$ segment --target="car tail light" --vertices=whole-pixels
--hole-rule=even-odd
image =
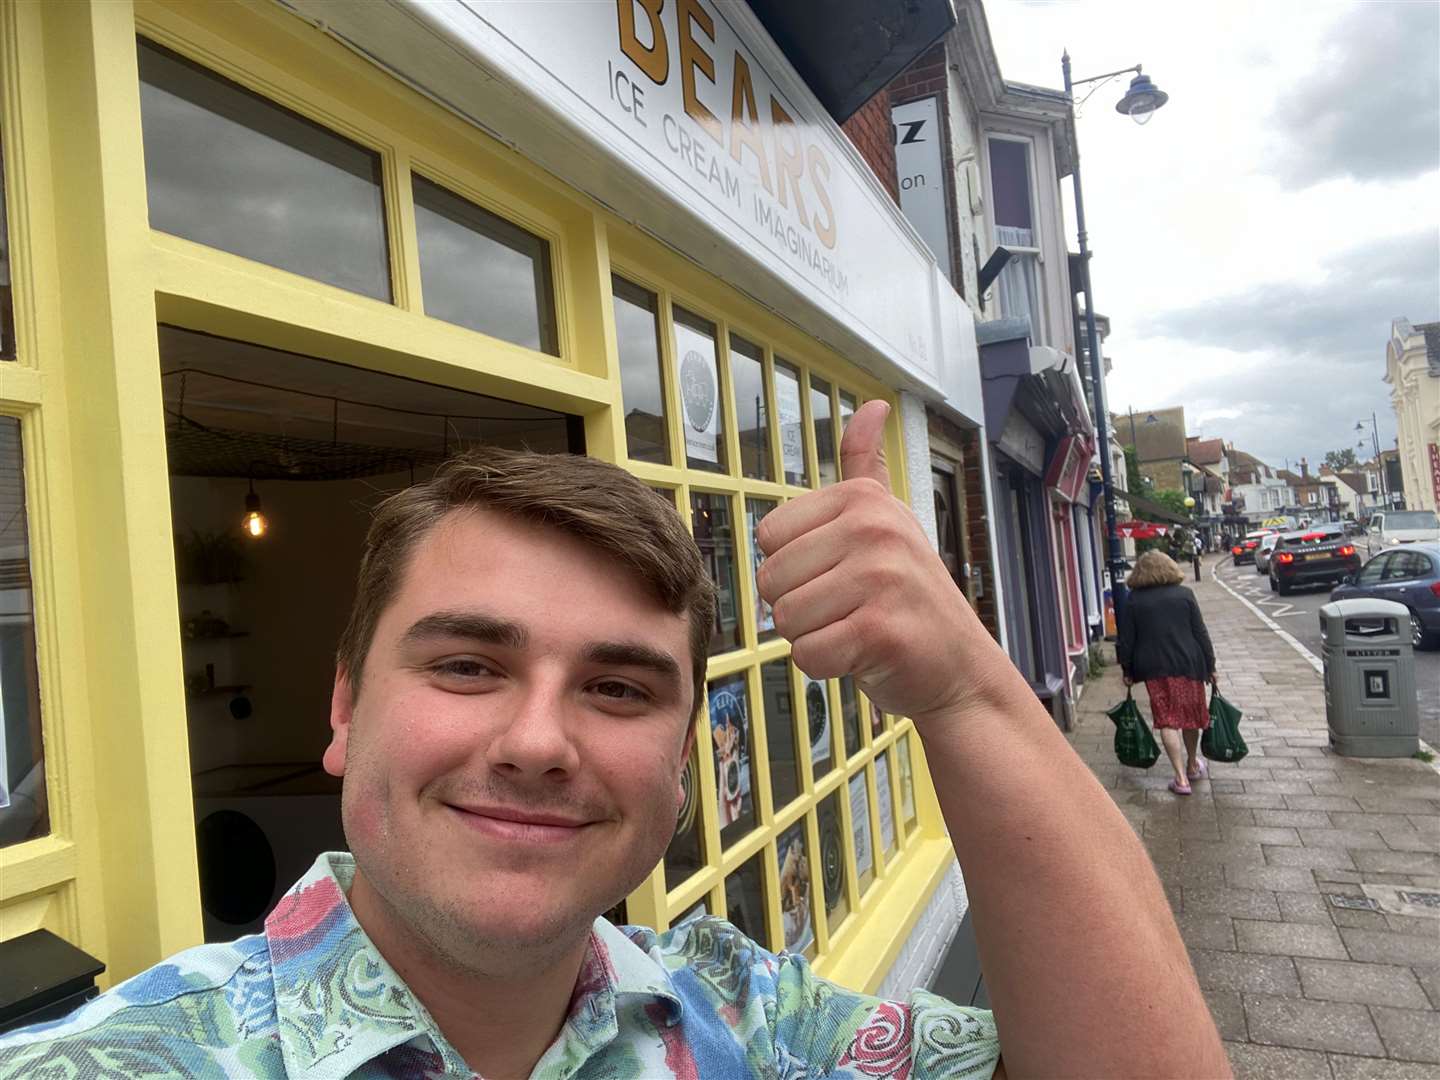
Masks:
[[[1245,545],[1246,549],[1252,549],[1257,547],[1258,541],[1252,540],[1247,541]]]
[[[1350,557],[1356,554],[1356,548],[1352,545],[1344,545],[1338,549],[1338,554],[1342,557]]]
[[[1438,598],[1440,598],[1440,580],[1431,583],[1429,587],[1431,592]]]
[[[1274,557],[1277,562],[1281,564],[1289,564],[1293,562],[1295,557],[1292,553],[1286,552],[1279,552]]]
[[[1237,556],[1243,553],[1243,548],[1237,545],[1232,549],[1232,553]]]

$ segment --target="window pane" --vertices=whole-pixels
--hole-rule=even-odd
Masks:
[[[861,733],[859,703],[853,676],[845,675],[838,680],[844,742],[844,755],[848,758],[858,752],[861,747]]]
[[[756,577],[764,556],[756,540],[756,530],[761,520],[778,505],[774,500],[747,498],[746,503],[746,514],[751,556],[752,589],[755,599],[755,617],[758,641],[764,642],[779,635],[774,626],[773,612],[770,605],[760,597]]]
[[[628,456],[633,460],[670,464],[670,457],[662,376],[658,298],[653,294],[618,277],[612,277],[615,322],[619,354]]]
[[[676,829],[664,858],[666,889],[675,889],[705,864],[702,821],[699,811],[699,760],[697,749],[692,755],[681,777],[683,798],[677,819]]]
[[[895,848],[895,828],[893,794],[891,784],[889,761],[889,751],[879,754],[876,760],[876,782],[882,850],[888,856]]]
[[[814,940],[812,888],[809,848],[804,817],[781,834],[777,841],[778,875],[783,931],[783,945],[786,950],[810,956],[814,956]]]
[[[830,384],[812,376],[810,393],[811,413],[815,431],[818,471],[821,485],[834,483],[839,479],[830,395]]]
[[[28,552],[28,529],[25,505],[20,423],[16,418],[0,417],[0,729],[0,841],[0,848],[46,834],[50,831],[44,769],[35,632]]]
[[[840,807],[840,793],[837,789],[820,804],[818,815],[821,873],[821,878],[828,925],[832,933],[849,913],[846,891],[846,877],[843,824]]]
[[[768,414],[769,397],[766,393],[763,363],[763,349],[732,333],[730,339],[731,375],[733,381],[742,473],[747,478],[769,480],[773,478],[770,456]]]
[[[415,174],[412,179],[425,314],[534,350],[558,355],[549,242]]]
[[[1001,139],[989,139],[995,223],[1000,226],[1008,226],[1029,230],[1033,229],[1028,161],[1029,149],[1027,143]]]
[[[872,741],[882,733],[884,725],[885,715],[874,703],[867,698],[869,710]]]
[[[718,472],[728,472],[725,450],[725,437],[715,324],[676,306],[673,311],[676,374],[678,378],[687,464],[692,468]]]
[[[910,735],[906,734],[898,742],[898,761],[900,776],[901,817],[907,836],[914,824],[916,819],[916,810],[914,794],[913,767],[911,757]]]
[[[855,849],[857,879],[862,891],[873,878],[874,860],[871,838],[868,789],[864,769],[848,781],[852,826]]]
[[[764,945],[770,945],[765,922],[765,903],[761,857],[758,853],[725,879],[725,889],[728,920],[749,938]]]
[[[0,150],[0,360],[16,360],[16,346],[13,311],[13,293],[11,281],[11,266],[8,231],[8,213],[4,196],[5,186],[3,150]]]
[[[380,156],[142,38],[138,50],[143,139],[151,227],[387,302],[391,299]]]
[[[843,444],[843,436],[850,420],[857,408],[857,402],[854,395],[842,390],[839,394],[840,417],[839,436]]]
[[[739,614],[739,597],[735,563],[736,548],[728,497],[702,492],[691,492],[693,535],[717,590],[716,618],[709,649],[710,656],[740,647],[743,643]]]
[[[709,914],[708,904],[703,898],[674,919],[671,924],[672,928],[679,927]]]
[[[829,772],[834,766],[829,705],[827,683],[804,675],[803,680],[813,778],[817,780]]]
[[[770,662],[761,666],[761,678],[773,807],[777,812],[799,795],[801,782],[796,747],[796,734],[790,662],[787,658]]]
[[[809,477],[806,462],[802,423],[802,413],[799,372],[792,365],[777,359],[774,364],[776,409],[780,430],[782,463],[785,483],[809,486]]]
[[[714,752],[717,800],[717,813],[722,849],[752,831],[757,819],[751,781],[751,760],[753,756],[753,743],[745,675],[741,673],[708,684],[708,702]]]

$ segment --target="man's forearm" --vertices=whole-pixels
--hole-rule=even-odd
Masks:
[[[1149,857],[1116,805],[1077,756],[1009,661],[996,648],[993,660],[983,664],[986,680],[953,715],[917,718],[939,801],[965,877],[986,983],[998,1024],[1008,1076],[1228,1076],[1225,1055]]]

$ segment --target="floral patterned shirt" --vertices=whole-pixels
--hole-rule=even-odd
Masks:
[[[0,1037],[0,1080],[280,1077],[431,1080],[475,1077],[416,998],[367,937],[345,899],[355,871],[351,855],[323,854],[266,920],[265,933],[190,949],[102,994],[67,1017]],[[663,934],[596,921],[565,1025],[531,1074],[542,1078],[837,1078],[990,1078],[1000,1055],[995,1026],[989,1012],[958,1007],[921,990],[904,1002],[886,1001],[842,989],[813,975],[803,956],[768,953],[723,920],[704,917]]]

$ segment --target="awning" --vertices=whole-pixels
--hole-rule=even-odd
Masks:
[[[1130,503],[1132,512],[1149,520],[1184,525],[1192,524],[1192,518],[1177,514],[1165,507],[1130,491],[1121,492],[1116,490],[1117,499],[1122,497]]]

